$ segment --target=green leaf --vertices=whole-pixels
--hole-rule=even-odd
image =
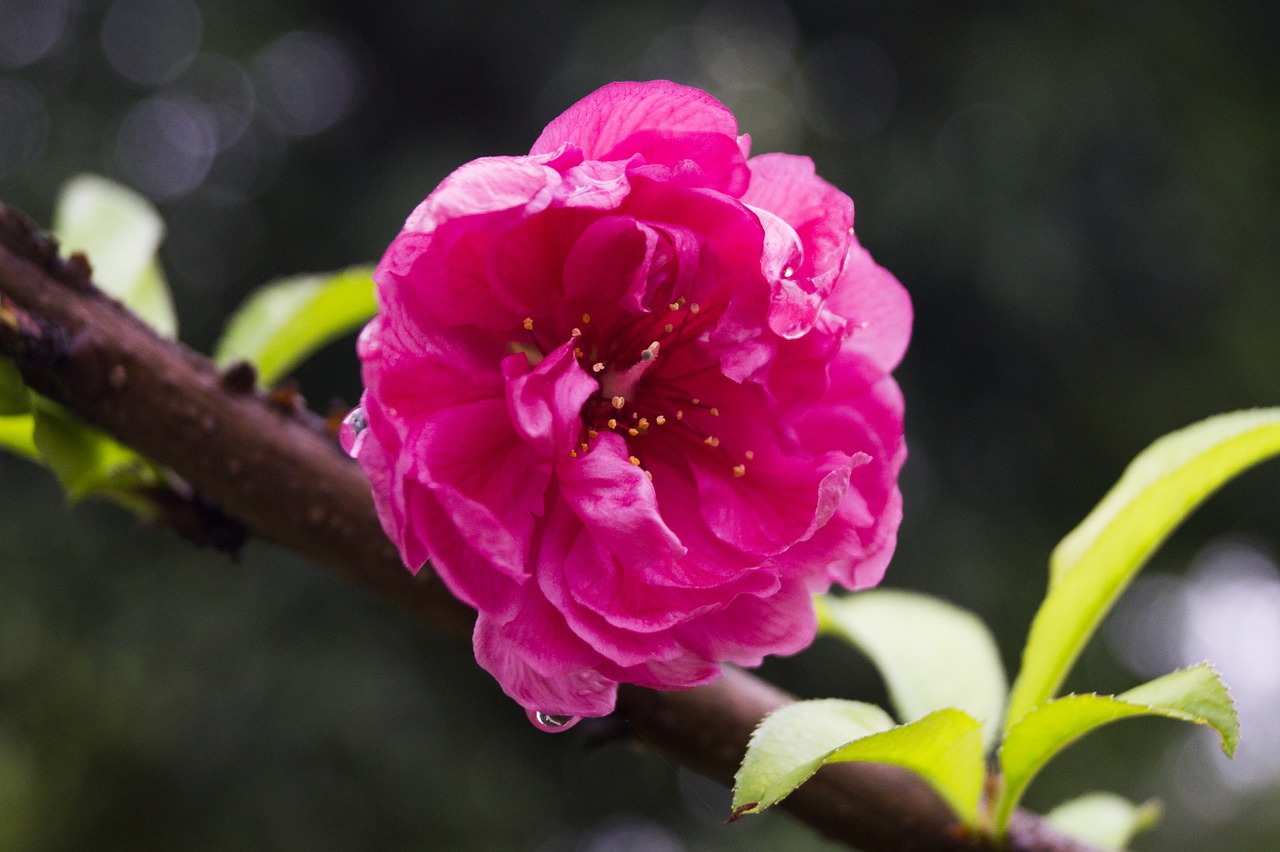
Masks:
[[[8,358],[0,357],[0,416],[11,416],[25,414],[30,412],[30,404],[29,395],[22,377],[15,363]]]
[[[905,725],[890,728],[892,721],[879,707],[859,702],[825,699],[793,703],[770,714],[755,731],[735,780],[732,816],[756,813],[782,800],[825,764],[836,762],[869,762],[893,764],[922,775],[965,824],[975,825],[985,770],[978,722],[959,709],[944,709]]]
[[[102,432],[83,423],[52,402],[37,396],[34,417],[33,441],[41,457],[51,468],[72,501],[93,495],[108,497],[141,514],[150,514],[153,507],[139,492],[157,483],[157,475],[153,466],[136,453]]]
[[[40,461],[40,454],[34,442],[33,432],[34,426],[34,417],[30,414],[11,416],[0,416],[0,447],[33,461]]]
[[[63,187],[54,216],[54,232],[67,254],[77,251],[84,252],[93,266],[95,283],[104,291],[124,304],[162,336],[175,337],[177,329],[176,317],[167,284],[155,256],[164,233],[164,224],[157,211],[146,199],[129,189],[99,176],[80,174]]]
[[[1005,787],[996,810],[995,829],[1000,835],[1030,782],[1050,759],[1075,740],[1098,727],[1124,718],[1155,715],[1211,726],[1219,733],[1224,753],[1231,757],[1238,743],[1239,733],[1238,718],[1228,691],[1209,664],[1200,664],[1162,677],[1117,696],[1071,695],[1052,700],[1035,708],[1010,727],[999,755]]]
[[[1163,808],[1154,800],[1139,805],[1113,793],[1093,792],[1061,804],[1046,815],[1045,819],[1069,837],[1098,848],[1123,850],[1136,834],[1154,827],[1162,816]]]
[[[1022,668],[1012,688],[1006,728],[1056,693],[1073,663],[1111,606],[1155,549],[1199,503],[1236,474],[1280,452],[1280,407],[1216,416],[1159,439],[1137,457],[1092,513],[1060,543],[1052,556],[1050,590],[1033,621],[1024,654]]]
[[[985,624],[974,614],[933,597],[899,590],[877,589],[839,598],[826,596],[816,599],[821,628],[850,642],[874,663],[884,679],[899,718],[909,722],[946,707],[960,708],[982,723],[983,741],[988,748],[996,742],[1007,693],[1007,680],[994,639]]]
[[[359,327],[377,312],[371,267],[355,267],[335,273],[292,277],[269,284],[251,295],[234,314],[214,352],[215,362],[224,367],[239,359],[253,363],[264,386],[274,384],[291,369],[321,346]]]

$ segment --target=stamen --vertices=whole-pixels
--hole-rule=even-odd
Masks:
[[[674,333],[674,324],[669,323],[664,326],[664,331],[668,334]]]
[[[596,373],[602,372],[605,368],[605,364],[601,362],[597,362],[592,365],[592,371]]]
[[[616,429],[617,425],[617,420],[611,417],[607,422],[608,428],[612,429]]]
[[[597,430],[593,429],[589,429],[587,433],[589,439],[593,440],[598,438],[599,434]]]
[[[717,437],[708,435],[704,442],[706,445],[713,447],[718,447],[720,443],[719,439]]]
[[[644,471],[644,472],[650,481],[653,481],[653,475],[651,471],[647,470]]]
[[[582,316],[582,322],[585,324],[590,322],[590,314],[584,312]]]
[[[656,423],[659,425],[664,425],[666,422],[666,417],[663,415],[658,415],[656,418]]]
[[[700,312],[701,308],[699,304],[695,303],[691,303],[689,306],[690,313],[696,314]]]
[[[669,304],[669,308],[672,312],[676,312],[680,310],[680,305],[676,303]]]
[[[683,418],[683,410],[679,408],[676,412],[676,419],[678,420],[682,420]]]
[[[646,349],[642,351],[640,356],[641,360],[648,361],[653,360],[658,354],[660,347],[659,341],[653,341]]]
[[[630,436],[635,437],[641,434],[637,428],[628,428],[627,432]]]
[[[747,460],[754,460],[754,452],[750,450],[746,450],[744,454]]]
[[[589,449],[589,445],[585,442],[584,442],[579,445],[584,453],[588,451]]]
[[[532,331],[533,327],[533,319],[530,317],[526,317],[523,321],[522,325],[524,329],[528,331]]]
[[[633,456],[629,456],[628,460],[632,465],[639,466],[641,461],[636,456],[632,455]]]
[[[638,421],[637,425],[640,430],[644,431],[648,429],[650,425],[648,419],[641,417]]]
[[[719,416],[720,413],[717,407],[711,407],[709,413],[713,416]]]
[[[582,336],[582,332],[580,328],[574,327],[571,331],[571,337],[576,338]]]
[[[733,471],[735,478],[739,478],[745,475],[746,469],[745,464],[739,464],[734,466]]]
[[[621,410],[626,404],[625,398],[621,396],[613,396],[611,402],[612,406],[617,410]]]

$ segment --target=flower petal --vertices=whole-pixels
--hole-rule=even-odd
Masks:
[[[804,649],[813,641],[817,626],[816,615],[810,594],[802,580],[785,580],[779,590],[768,596],[738,595],[726,608],[701,617],[677,628],[674,632],[683,644],[702,657],[750,666],[759,665],[765,655],[789,655]]]
[[[507,407],[516,431],[524,441],[546,460],[566,456],[574,447],[583,428],[580,416],[582,405],[598,388],[598,383],[581,368],[574,354],[574,341],[570,340],[553,350],[531,371],[525,354],[512,355],[503,362]]]
[[[676,167],[683,162],[695,162],[706,185],[735,196],[745,189],[750,175],[738,144],[736,119],[719,101],[702,91],[666,81],[612,83],[588,95],[551,122],[531,148],[531,155],[548,154],[567,144],[578,146],[589,160],[621,160],[639,153],[647,162]]]
[[[557,715],[582,716],[603,716],[612,711],[615,702],[617,683],[603,676],[597,669],[602,659],[567,628],[559,614],[539,594],[531,593],[525,597],[517,617],[501,623],[482,611],[478,617],[473,638],[473,645],[478,663],[493,675],[507,694],[528,710]]]

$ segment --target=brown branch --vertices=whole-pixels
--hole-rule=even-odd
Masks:
[[[468,638],[474,614],[454,599],[428,569],[412,578],[383,534],[362,473],[306,415],[294,414],[253,389],[243,374],[222,375],[209,360],[157,335],[91,285],[89,265],[77,255],[65,261],[25,216],[0,204],[0,353],[15,359],[28,385],[176,473],[205,500],[253,534],[292,549],[456,637]],[[941,801],[915,775],[883,765],[848,764],[826,768],[783,803],[785,808],[830,837],[872,852],[906,850],[990,850],[980,838],[965,836]],[[719,782],[730,783],[750,734],[762,715],[792,698],[747,673],[732,671],[715,684],[678,693],[623,688],[617,705],[635,737]],[[1061,837],[1035,816],[1018,813],[1007,848],[1029,852],[1087,852],[1087,848]]]

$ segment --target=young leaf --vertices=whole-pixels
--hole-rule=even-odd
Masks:
[[[947,707],[959,708],[981,722],[983,742],[989,749],[998,735],[1008,686],[1004,668],[990,631],[976,615],[933,597],[899,590],[878,589],[839,598],[826,596],[816,599],[821,628],[850,642],[871,660],[883,676],[898,717],[907,722]]]
[[[336,273],[293,277],[273,282],[251,295],[231,318],[214,353],[215,362],[224,367],[239,359],[253,363],[264,386],[274,384],[291,369],[321,346],[357,328],[377,312],[371,267],[355,267]]]
[[[1105,724],[1128,717],[1156,715],[1213,727],[1219,733],[1224,754],[1233,755],[1239,736],[1238,720],[1229,694],[1218,676],[1208,664],[1200,664],[1162,677],[1117,696],[1071,695],[1052,700],[1035,708],[1010,727],[1001,749],[999,758],[1004,780],[1004,789],[996,810],[995,827],[998,834],[1003,832],[1009,818],[1032,779],[1054,755],[1081,736]]]
[[[54,232],[63,246],[64,254],[80,251],[87,255],[94,269],[94,281],[104,291],[127,306],[161,335],[174,338],[177,330],[176,318],[167,284],[156,260],[156,253],[163,236],[164,224],[155,208],[141,196],[129,189],[104,178],[92,175],[79,175],[63,186],[54,215]]]
[[[1163,810],[1160,804],[1153,800],[1139,805],[1115,794],[1104,792],[1092,792],[1061,804],[1046,815],[1045,819],[1068,836],[1091,846],[1106,849],[1123,850],[1135,835],[1152,827],[1159,821]]]
[[[31,414],[10,416],[0,416],[0,447],[33,461],[40,461],[40,454],[34,442],[33,434],[34,420]]]
[[[893,720],[878,706],[861,702],[832,699],[817,699],[797,702],[784,706],[765,717],[753,733],[742,763],[735,777],[733,804],[734,815],[759,812],[783,799],[816,771],[832,751],[851,741],[893,728]]]
[[[107,435],[77,420],[51,401],[37,397],[34,418],[33,441],[41,457],[51,468],[71,500],[77,500],[94,494],[108,497],[141,514],[150,514],[152,506],[138,494],[139,489],[155,484],[155,470],[139,455]]]
[[[1083,647],[1125,587],[1157,547],[1190,512],[1220,486],[1245,469],[1280,453],[1280,407],[1219,415],[1159,439],[1134,460],[1117,483],[1088,517],[1059,544],[1052,557],[1050,590],[1033,621],[1024,652],[1022,668],[1014,683],[1006,721],[1006,728],[1056,693]]]
[[[897,728],[880,708],[859,702],[829,699],[798,702],[773,712],[756,729],[734,783],[733,817],[756,813],[782,800],[827,762],[869,762],[893,764],[922,775],[965,824],[974,825],[985,772],[979,723],[958,709],[944,709]]]
[[[21,375],[13,361],[7,358],[0,357],[0,416],[14,416],[28,413],[30,409],[29,395]]]

